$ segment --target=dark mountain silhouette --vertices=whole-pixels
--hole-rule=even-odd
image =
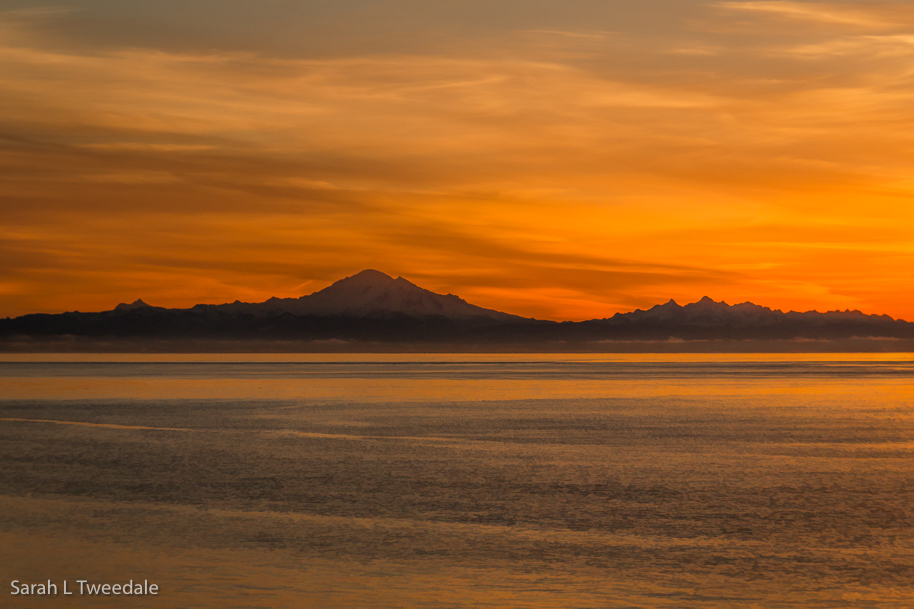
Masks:
[[[681,306],[672,300],[647,310],[638,310],[628,313],[617,313],[612,318],[581,323],[589,327],[604,327],[603,332],[611,334],[617,339],[633,337],[658,340],[666,338],[717,340],[738,339],[772,339],[779,340],[797,338],[828,340],[874,337],[889,338],[914,338],[914,324],[894,319],[887,315],[867,315],[857,310],[833,311],[822,313],[815,311],[802,312],[774,310],[748,302],[734,305],[715,301],[706,296],[697,302]]]
[[[475,345],[481,348],[503,345],[552,350],[583,345],[628,341],[725,341],[806,339],[832,341],[860,338],[914,339],[914,324],[882,315],[867,315],[858,311],[784,312],[746,302],[732,306],[707,297],[682,307],[673,300],[651,308],[583,322],[555,322],[530,319],[472,305],[452,294],[442,295],[424,289],[400,277],[395,279],[376,270],[367,270],[341,280],[320,291],[298,298],[272,298],[262,303],[233,303],[174,309],[151,306],[141,300],[117,305],[112,311],[93,313],[34,314],[0,321],[0,340],[4,343],[67,339],[92,340],[148,340],[319,341],[336,340],[362,343]]]
[[[125,303],[121,303],[116,306],[114,310],[120,312],[131,311],[139,309],[150,308],[156,308],[150,306],[141,299],[137,299],[137,300],[129,304]]]
[[[235,303],[223,305],[196,305],[195,309],[208,308],[219,311],[263,315],[290,314],[298,316],[335,316],[381,318],[401,316],[416,317],[440,317],[458,320],[490,320],[502,322],[516,321],[524,318],[473,305],[452,294],[441,295],[422,288],[401,277],[395,279],[379,271],[369,269],[336,282],[323,290],[298,298],[272,298],[263,303]],[[118,305],[118,307],[134,307],[143,301],[138,301],[132,305]]]

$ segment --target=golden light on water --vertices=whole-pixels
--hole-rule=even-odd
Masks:
[[[4,476],[0,481],[0,564],[9,565],[10,579],[32,582],[149,580],[161,587],[161,601],[188,607],[487,607],[641,606],[645,607],[838,606],[897,609],[910,599],[911,531],[908,521],[912,410],[911,354],[513,354],[177,355],[31,354],[0,357],[0,430]],[[125,599],[100,596],[92,605],[121,608]],[[9,607],[34,607],[36,599],[10,597]]]

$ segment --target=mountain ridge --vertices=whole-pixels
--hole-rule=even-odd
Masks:
[[[599,319],[571,322],[537,320],[476,306],[453,294],[437,294],[400,277],[395,278],[369,268],[311,294],[295,298],[272,298],[260,303],[199,304],[182,310],[153,306],[140,299],[97,313],[34,314],[0,320],[0,342],[60,339],[67,338],[100,340],[149,339],[172,340],[218,340],[347,341],[401,344],[406,342],[481,345],[569,345],[627,341],[826,340],[865,338],[914,339],[914,324],[885,315],[868,315],[858,311],[786,312],[748,302],[731,305],[706,296],[696,302],[680,306],[674,299],[654,306]]]
[[[772,320],[782,316],[793,318],[808,318],[816,315],[858,319],[877,319],[890,322],[900,321],[906,323],[905,320],[893,318],[885,314],[867,314],[857,310],[834,310],[822,312],[815,310],[800,312],[792,310],[787,312],[756,304],[749,301],[731,305],[723,301],[716,301],[705,295],[698,301],[681,306],[672,299],[661,305],[657,305],[645,310],[639,309],[625,313],[617,313],[603,320],[624,319],[634,319],[677,320],[685,322],[703,321],[755,321]]]

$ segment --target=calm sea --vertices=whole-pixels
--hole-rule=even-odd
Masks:
[[[911,608],[914,604],[914,360],[911,354],[849,355],[366,355],[0,356],[0,607],[265,607],[375,608],[386,607],[634,608]],[[35,582],[149,580],[161,588],[158,597],[24,597],[11,595],[10,581]]]

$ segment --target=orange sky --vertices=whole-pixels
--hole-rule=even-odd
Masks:
[[[852,308],[914,320],[914,11],[910,3],[651,0],[639,3],[573,0],[560,3],[374,0],[167,3],[100,0],[3,3],[0,26],[0,316],[69,310],[104,310],[138,297],[163,307],[300,296],[367,267],[402,276],[434,291],[456,293],[474,304],[546,319],[598,318],[674,299],[684,304],[706,295],[733,303],[747,300],[785,310]]]

